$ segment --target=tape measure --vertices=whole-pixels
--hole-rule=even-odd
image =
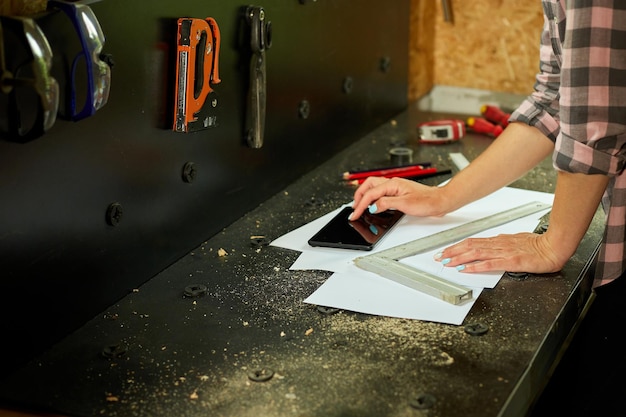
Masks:
[[[447,119],[443,120],[440,120],[425,122],[418,124],[419,142],[425,144],[441,144],[456,141],[465,136],[465,123],[463,120],[453,119]]]
[[[429,273],[399,262],[401,259],[416,255],[464,239],[482,231],[490,229],[547,209],[552,205],[539,202],[531,202],[493,215],[484,217],[434,234],[369,255],[356,258],[353,262],[360,268],[380,275],[401,284],[433,296],[453,304],[459,304],[472,298],[472,290]]]

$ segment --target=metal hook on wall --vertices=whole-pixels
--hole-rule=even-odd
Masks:
[[[443,11],[444,21],[452,23],[454,23],[453,12],[452,7],[451,0],[442,0],[442,7]]]

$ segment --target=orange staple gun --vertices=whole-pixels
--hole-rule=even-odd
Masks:
[[[213,18],[207,17],[206,19],[190,18],[181,18],[178,21],[176,79],[177,83],[175,95],[175,110],[173,130],[179,132],[194,132],[216,126],[217,122],[216,110],[218,103],[217,96],[211,85],[220,83],[218,64],[219,60],[220,34],[217,23]]]

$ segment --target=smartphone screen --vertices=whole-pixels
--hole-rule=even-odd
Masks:
[[[312,237],[308,242],[309,246],[338,248],[362,250],[368,251],[373,249],[374,247],[391,228],[403,217],[404,213],[396,210],[389,210],[381,213],[373,214],[366,211],[360,218],[354,221],[348,220],[348,217],[353,211],[351,207],[345,207],[335,216]]]

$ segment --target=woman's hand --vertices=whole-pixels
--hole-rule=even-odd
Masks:
[[[409,215],[420,216],[441,216],[445,214],[442,187],[427,186],[417,182],[402,178],[369,177],[359,186],[354,195],[353,212],[349,219],[355,220],[359,218],[367,208],[372,213],[382,212],[390,209],[395,209]]]
[[[559,272],[569,258],[569,253],[559,256],[553,247],[547,233],[542,234],[530,233],[503,234],[487,238],[468,238],[443,250],[435,255],[435,259],[441,262],[444,266],[453,267],[460,271],[469,273],[497,271],[538,273],[548,273]]]

